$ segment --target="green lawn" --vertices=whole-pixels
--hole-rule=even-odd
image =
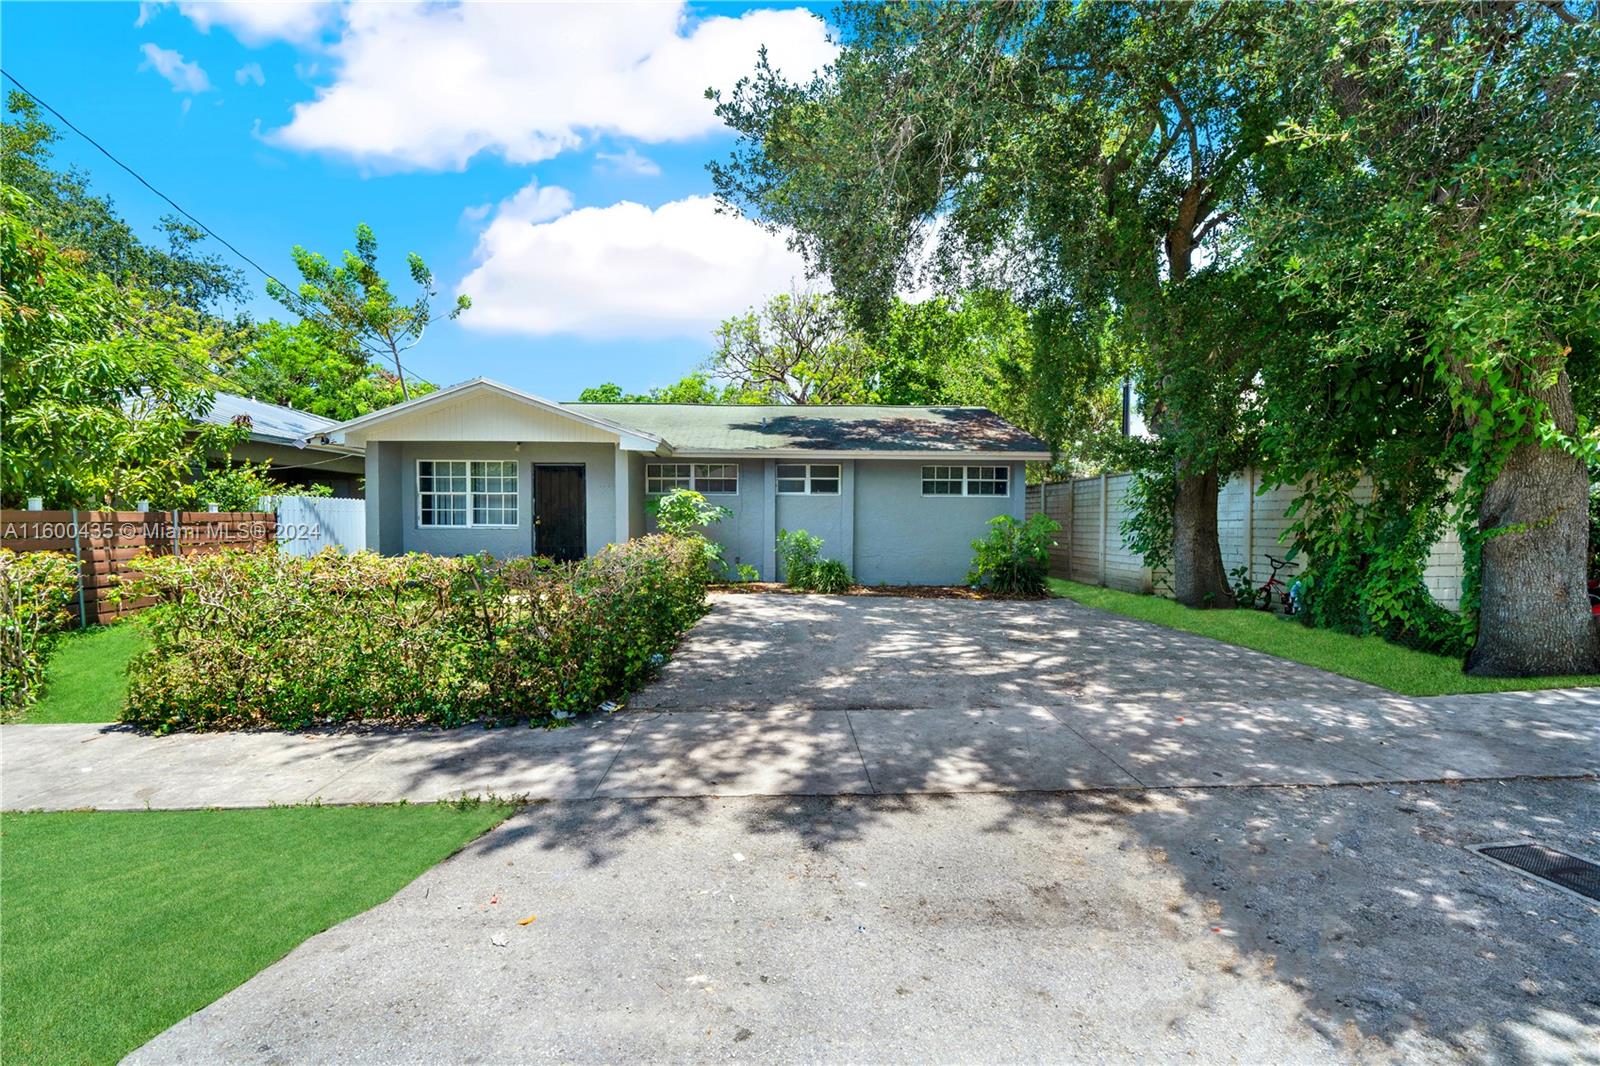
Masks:
[[[146,646],[147,636],[135,620],[67,632],[57,643],[47,663],[45,685],[40,701],[23,716],[22,721],[33,723],[95,723],[116,721],[126,694],[125,669],[132,656]]]
[[[8,813],[1,817],[0,936],[5,946],[0,958],[0,1058],[9,1066],[40,1063],[111,1063],[238,985],[309,937],[388,898],[416,876],[507,816],[507,806],[290,807],[247,810],[128,812]]]
[[[1469,677],[1462,672],[1459,661],[1402,647],[1373,636],[1361,637],[1303,626],[1260,611],[1236,610],[1205,611],[1188,608],[1162,597],[1124,592],[1057,579],[1049,579],[1053,593],[1096,608],[1239,645],[1380,686],[1400,694],[1418,696],[1600,685],[1600,675],[1515,679]]]

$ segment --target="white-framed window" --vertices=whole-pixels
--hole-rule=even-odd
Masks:
[[[518,522],[518,468],[515,460],[436,460],[422,459],[417,461],[417,522],[420,527],[515,527]]]
[[[663,495],[680,488],[692,488],[692,464],[658,463],[648,463],[646,467],[646,493],[653,495]]]
[[[922,471],[922,496],[981,496],[1004,497],[1009,495],[1009,468],[1005,466],[923,466]]]
[[[739,469],[736,463],[693,464],[692,479],[695,490],[707,495],[736,495],[738,491],[738,481]]]
[[[646,494],[662,495],[680,488],[692,489],[706,495],[738,495],[739,468],[737,463],[647,463],[646,468]]]
[[[841,468],[840,464],[792,464],[778,463],[776,467],[776,490],[777,494],[816,495],[836,495],[840,494]]]

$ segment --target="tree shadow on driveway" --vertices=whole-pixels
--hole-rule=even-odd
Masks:
[[[949,960],[938,940],[975,928],[1022,940],[1069,926],[1074,942],[1120,944],[1136,954],[1170,952],[1189,968],[1214,966],[1247,989],[1275,985],[1294,993],[1301,1022],[1350,1057],[1545,1063],[1593,1063],[1600,1042],[1600,909],[1495,865],[1466,850],[1469,845],[1526,837],[1581,853],[1600,853],[1600,784],[1525,781],[1383,787],[1189,789],[1164,792],[622,801],[550,805],[532,810],[476,845],[484,855],[536,848],[583,853],[588,865],[635,870],[641,842],[662,835],[701,835],[721,846],[777,851],[876,881],[894,867],[896,906],[909,908],[902,933],[928,937],[931,951]],[[997,980],[1049,984],[1052,962],[1038,957],[1036,964]],[[748,921],[761,919],[765,901],[760,891],[740,889]],[[1212,1009],[1206,993],[1190,1004],[1194,1022]],[[1082,974],[1084,960],[1060,954],[1061,967]],[[1215,951],[1194,955],[1196,939],[1214,941]],[[961,814],[980,808],[982,824],[968,825]],[[917,891],[920,908],[898,897]],[[1035,946],[1061,951],[1049,936]],[[836,892],[821,895],[844,908]]]

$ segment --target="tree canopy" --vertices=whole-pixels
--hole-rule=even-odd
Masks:
[[[1468,665],[1482,673],[1584,672],[1600,665],[1600,649],[1583,590],[1589,492],[1584,462],[1593,460],[1600,197],[1600,76],[1595,18],[1554,5],[1271,5],[1137,3],[844,5],[838,60],[808,83],[789,83],[763,60],[746,80],[713,98],[741,140],[730,158],[711,166],[722,201],[791,238],[870,330],[894,316],[894,293],[922,282],[952,294],[977,287],[1004,291],[1034,322],[1035,352],[1025,379],[1038,409],[1068,409],[1123,372],[1137,380],[1154,441],[1121,453],[1139,462],[1141,515],[1125,532],[1151,565],[1170,566],[1177,598],[1196,606],[1229,604],[1215,515],[1220,483],[1248,463],[1263,466],[1266,482],[1300,487],[1295,537],[1309,557],[1304,583],[1315,621],[1460,647],[1478,634]],[[1429,548],[1451,515],[1461,521],[1470,593],[1460,624],[1444,621],[1420,581]]]
[[[59,140],[59,132],[40,117],[37,105],[23,93],[11,92],[5,100],[10,119],[0,125],[0,154],[5,160],[5,183],[30,200],[29,218],[60,248],[72,249],[84,257],[83,267],[90,273],[103,273],[116,285],[138,288],[152,296],[163,296],[196,312],[218,312],[245,294],[242,272],[201,249],[204,233],[174,214],[165,216],[157,227],[165,247],[141,240],[115,210],[111,199],[91,193],[87,176],[77,169],[57,170],[51,164],[51,146]]]
[[[22,506],[30,496],[40,496],[48,507],[130,506],[140,500],[169,501],[213,449],[227,449],[244,431],[194,423],[209,407],[212,395],[195,380],[210,361],[218,337],[202,319],[150,293],[119,288],[103,273],[86,271],[80,255],[61,249],[32,215],[34,202],[8,185],[0,214],[0,322],[5,336],[5,358],[0,373],[0,494],[5,506]]]
[[[296,287],[270,280],[267,291],[284,306],[312,324],[337,347],[348,345],[365,353],[366,357],[391,365],[403,399],[410,397],[402,355],[420,342],[435,315],[436,279],[419,254],[412,252],[407,255],[408,273],[418,292],[408,303],[397,298],[379,269],[376,236],[364,222],[355,228],[356,249],[344,251],[339,264],[297,245],[291,253],[303,281]],[[471,299],[463,294],[451,305],[446,317],[454,319],[471,307]]]

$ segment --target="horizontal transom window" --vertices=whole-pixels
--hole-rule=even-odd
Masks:
[[[417,460],[417,522],[422,527],[511,527],[518,523],[518,469],[515,460]]]
[[[839,464],[781,464],[776,465],[776,490],[778,494],[837,495],[840,491],[841,468]]]
[[[681,488],[694,490],[707,495],[737,495],[739,469],[737,463],[648,463],[646,467],[646,494],[662,495]]]
[[[922,495],[927,496],[987,496],[1004,497],[1009,495],[1009,469],[1005,466],[923,466],[922,471]]]

